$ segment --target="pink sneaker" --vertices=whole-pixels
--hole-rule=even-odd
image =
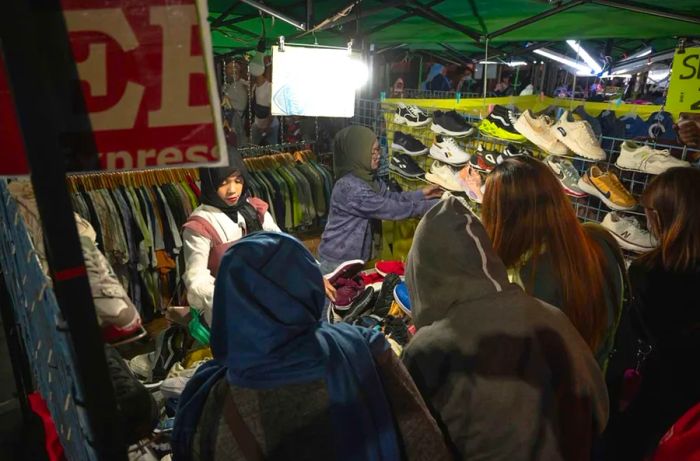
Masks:
[[[463,189],[471,200],[480,204],[483,200],[483,191],[481,175],[469,165],[467,165],[458,172],[458,180]]]
[[[400,276],[404,276],[405,272],[405,266],[403,262],[399,261],[378,261],[375,265],[375,270],[385,278],[390,272],[396,274]]]

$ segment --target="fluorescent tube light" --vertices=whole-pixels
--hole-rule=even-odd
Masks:
[[[595,73],[593,69],[581,63],[576,62],[567,57],[560,54],[544,48],[539,49],[532,51],[537,54],[548,58],[566,65],[578,71],[587,73],[585,75],[591,75]]]
[[[586,64],[597,73],[602,72],[602,68],[579,43],[573,40],[567,40],[567,44],[583,59]]]

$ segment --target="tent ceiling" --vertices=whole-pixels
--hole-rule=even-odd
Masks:
[[[658,2],[649,0],[569,0],[563,1],[533,0],[408,0],[352,0],[266,0],[266,5],[301,22],[316,25],[354,3],[350,12],[329,27],[312,34],[303,32],[284,22],[266,15],[262,19],[257,10],[241,1],[229,0],[210,0],[209,7],[215,53],[254,48],[265,27],[265,36],[271,41],[284,34],[288,42],[313,42],[315,38],[320,44],[343,45],[349,37],[375,44],[379,48],[400,44],[414,50],[431,50],[453,55],[442,44],[470,56],[482,53],[488,36],[490,55],[499,49],[505,52],[521,49],[527,42],[561,41],[568,39],[579,39],[595,45],[595,40],[615,39],[612,54],[616,57],[650,42],[658,49],[675,45],[674,37],[700,37],[700,2],[696,0],[675,0],[660,6]],[[513,30],[507,30],[509,26],[551,11],[556,13]],[[312,16],[307,18],[307,2],[312,4]]]

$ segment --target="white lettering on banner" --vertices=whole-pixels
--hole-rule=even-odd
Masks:
[[[173,146],[165,147],[159,151],[155,149],[138,149],[135,155],[134,154],[124,150],[99,154],[99,158],[106,157],[106,165],[107,169],[123,169],[144,168],[148,166],[158,166],[176,163],[182,163],[184,161],[190,163],[202,163],[209,160],[208,151],[211,156],[216,158],[218,151],[218,146],[212,147],[210,151],[206,145],[195,145],[187,148],[184,153],[181,149]],[[148,160],[155,160],[155,162]]]
[[[180,125],[192,125],[209,122],[211,118],[210,108],[206,105],[195,107],[189,105],[190,74],[201,73],[201,56],[192,56],[190,51],[193,26],[197,25],[197,14],[194,5],[155,6],[150,9],[152,24],[160,25],[163,30],[162,96],[160,109],[149,113],[149,125],[153,127]]]
[[[121,8],[111,8],[113,9],[69,10],[64,11],[68,29],[72,32],[89,31],[98,31],[108,36],[116,41],[124,51],[129,51],[138,47],[139,43]],[[91,124],[94,130],[108,130],[129,129],[134,127],[137,115],[144,91],[144,87],[132,82],[127,82],[124,92],[118,103],[106,110],[90,113]],[[106,95],[107,68],[106,49],[105,44],[90,44],[88,51],[88,58],[77,64],[79,74],[81,79],[87,82],[93,95],[98,96]]]

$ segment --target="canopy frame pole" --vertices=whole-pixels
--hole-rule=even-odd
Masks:
[[[415,15],[412,11],[410,11],[397,17],[382,24],[378,25],[366,32],[366,35],[370,35],[391,26],[396,24]],[[431,8],[439,4],[444,2],[446,0],[434,0],[426,5],[424,6],[427,8]]]
[[[487,38],[491,39],[505,34],[529,25],[578,6],[588,2],[589,0],[574,0],[556,7],[522,20],[491,33],[487,35]]]
[[[487,90],[487,80],[488,52],[489,38],[487,37],[486,39],[485,56],[483,71],[482,75],[483,79],[483,91],[484,107],[485,105],[486,96]]]
[[[228,17],[233,11],[235,9],[243,2],[239,0],[237,1],[233,1],[229,7],[225,10],[215,19],[211,22],[210,27],[212,29],[216,28],[222,25],[222,24]]]
[[[592,0],[593,3],[601,5],[633,12],[650,15],[658,17],[697,24],[700,24],[700,17],[684,14],[680,14],[651,7],[634,2],[619,0]]]

